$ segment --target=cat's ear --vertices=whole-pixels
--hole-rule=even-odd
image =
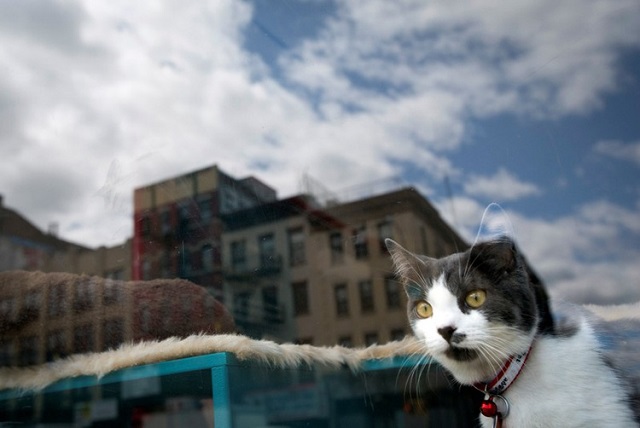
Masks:
[[[405,284],[412,281],[416,281],[419,275],[419,271],[424,269],[425,263],[429,259],[424,257],[420,257],[404,248],[399,244],[391,239],[385,239],[385,244],[391,256],[394,267],[397,275]]]
[[[501,274],[504,272],[510,273],[517,267],[518,263],[517,249],[513,241],[507,238],[500,239],[476,244],[470,249],[470,265],[488,273],[497,274]]]

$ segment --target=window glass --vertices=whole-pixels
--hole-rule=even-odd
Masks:
[[[518,1],[499,7],[487,0],[464,3],[372,0],[211,0],[200,2],[0,1],[0,368],[36,366],[149,341],[180,340],[190,336],[234,334],[273,342],[355,347],[398,340],[414,333],[407,314],[407,290],[396,274],[385,240],[391,239],[421,257],[443,257],[466,250],[490,236],[509,235],[516,242],[531,282],[542,286],[552,302],[613,306],[640,301],[640,186],[640,10],[633,0],[566,2]],[[381,398],[344,396],[342,403],[327,400],[314,366],[305,373],[255,379],[263,391],[236,390],[246,426],[383,426],[445,426],[439,418],[456,408],[455,395],[435,393],[447,380],[434,375],[405,395],[374,390]],[[148,381],[131,381],[16,399],[0,409],[0,419],[31,426],[109,426],[109,422],[88,419],[116,410],[119,426],[194,426],[175,414],[213,419],[216,406],[180,377],[162,375]],[[379,420],[349,410],[355,402],[372,402]],[[339,414],[339,420],[308,411],[321,402],[320,410]],[[306,398],[307,419],[293,411]],[[202,388],[210,393],[210,375]]]

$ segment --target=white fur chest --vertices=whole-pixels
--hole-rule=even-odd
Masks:
[[[632,413],[625,400],[625,394],[612,369],[604,363],[598,351],[599,346],[591,328],[583,321],[577,333],[570,337],[541,337],[537,339],[526,364],[518,379],[503,395],[509,400],[511,411],[503,423],[503,428],[559,427],[563,428],[584,427],[636,427]],[[492,427],[492,419],[479,416],[484,427]]]

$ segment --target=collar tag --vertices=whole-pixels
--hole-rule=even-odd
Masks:
[[[510,357],[508,360],[494,379],[487,383],[478,383],[474,385],[475,388],[481,391],[494,396],[499,395],[505,391],[516,379],[522,370],[530,353],[531,347],[526,352]]]

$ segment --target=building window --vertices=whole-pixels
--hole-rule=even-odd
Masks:
[[[54,284],[49,291],[48,302],[47,306],[48,312],[48,316],[53,318],[60,316],[65,312],[66,308],[65,290],[63,284]]]
[[[171,229],[171,217],[168,208],[164,208],[160,214],[161,230],[163,236],[164,236],[170,233]]]
[[[24,307],[27,311],[36,315],[39,315],[41,304],[42,296],[41,292],[37,291],[32,291],[25,294]]]
[[[292,284],[293,293],[294,309],[294,315],[297,316],[310,314],[309,313],[308,286],[306,280],[301,282],[297,282]]]
[[[398,341],[403,339],[406,335],[405,331],[402,327],[397,329],[392,329],[390,333],[390,339],[393,341]]]
[[[103,328],[103,350],[114,349],[124,342],[124,324],[122,319],[117,318],[115,319],[109,319],[104,321]]]
[[[0,345],[0,367],[5,366],[9,366],[13,364],[13,360],[15,353],[15,346],[13,341],[3,341]]]
[[[262,299],[264,318],[264,322],[269,324],[278,323],[280,320],[280,311],[278,299],[278,292],[277,287],[273,286],[269,286],[262,289]]]
[[[295,228],[297,229],[292,229],[288,232],[290,264],[291,266],[295,266],[302,265],[306,263],[305,245],[305,239],[304,232],[303,228]]]
[[[152,317],[151,310],[146,302],[142,306],[139,312],[139,321],[140,331],[142,335],[146,335],[150,333],[152,329]]]
[[[349,306],[347,290],[347,284],[339,284],[334,287],[334,291],[336,307],[336,312],[338,316],[349,316]]]
[[[353,238],[355,258],[358,259],[363,259],[368,257],[368,244],[366,231],[366,227],[364,225],[360,227],[353,230]]]
[[[124,280],[124,270],[122,269],[112,269],[114,270],[107,271],[105,274],[105,278],[113,280]]]
[[[387,306],[388,309],[396,309],[401,308],[401,296],[400,285],[394,276],[387,276],[385,279],[385,287]]]
[[[90,324],[83,324],[75,327],[74,332],[73,345],[73,349],[74,353],[83,353],[90,352],[94,350],[94,339],[93,326]]]
[[[37,337],[35,336],[22,337],[20,341],[19,360],[19,365],[25,366],[36,365],[39,361]]]
[[[387,238],[393,239],[392,226],[392,221],[386,220],[379,223],[377,227],[378,228],[378,232],[380,249],[382,253],[387,253],[387,248],[385,242]]]
[[[372,312],[374,309],[374,299],[372,283],[370,280],[359,281],[360,300],[361,308],[362,313]]]
[[[122,283],[114,281],[110,279],[106,279],[104,285],[103,298],[103,302],[105,305],[109,305],[117,303],[121,300],[122,296]]]
[[[46,360],[49,361],[65,357],[68,353],[67,348],[66,336],[64,330],[59,329],[52,331],[47,334],[46,355]]]
[[[76,312],[84,311],[93,307],[96,288],[96,282],[94,277],[81,277],[76,281],[74,293],[74,302],[73,307]]]
[[[178,236],[182,239],[188,237],[189,233],[189,228],[192,224],[190,211],[187,203],[181,203],[178,207]]]
[[[198,209],[200,214],[200,218],[202,223],[206,224],[210,222],[213,216],[212,206],[212,202],[211,198],[207,196],[199,200],[198,205]]]
[[[339,263],[343,262],[344,254],[344,249],[342,237],[342,233],[338,231],[332,232],[329,236],[331,255],[331,259],[332,263]]]
[[[141,233],[144,238],[149,238],[151,235],[151,222],[150,218],[146,215],[140,220],[141,224]]]
[[[190,250],[183,245],[179,252],[179,276],[182,278],[186,278],[191,272],[191,255]]]
[[[150,280],[151,278],[151,262],[147,259],[146,259],[142,261],[142,279],[145,280]]]
[[[0,299],[0,319],[5,320],[15,321],[17,316],[17,312],[16,299],[12,297],[8,298]]]
[[[204,244],[201,249],[201,261],[202,267],[205,272],[212,272],[214,268],[214,253],[213,246],[209,244]]]
[[[241,292],[234,295],[233,309],[234,313],[234,317],[237,321],[242,322],[247,322],[249,317],[249,308],[250,292]]]
[[[246,262],[247,264],[246,255],[246,243],[243,239],[238,241],[233,241],[231,244],[231,260],[232,270],[236,272],[241,272],[246,270]]]
[[[260,258],[260,265],[262,269],[270,269],[276,267],[277,261],[276,253],[275,248],[275,238],[273,232],[268,234],[262,235],[258,238],[258,242]]]
[[[377,344],[379,340],[378,339],[378,333],[374,332],[369,332],[371,333],[366,333],[364,337],[365,345],[365,346],[369,346]]]
[[[348,336],[342,336],[338,338],[338,344],[339,346],[348,347],[352,347],[353,345],[352,337],[347,335]]]

